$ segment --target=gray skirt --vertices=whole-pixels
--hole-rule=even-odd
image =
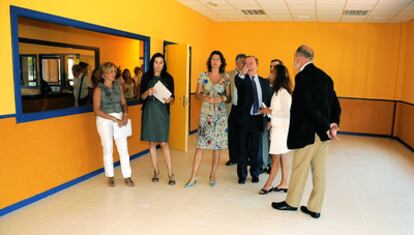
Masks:
[[[168,142],[169,135],[170,117],[167,104],[164,104],[152,97],[146,101],[144,109],[142,113],[141,132],[141,141],[162,142]]]

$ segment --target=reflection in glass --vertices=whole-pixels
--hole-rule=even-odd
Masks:
[[[23,113],[28,113],[62,109],[85,105],[91,105],[93,90],[99,80],[99,74],[93,72],[99,65],[100,60],[111,61],[121,68],[131,70],[136,67],[142,66],[144,55],[144,42],[139,40],[70,27],[22,17],[18,18],[20,65],[21,76],[20,85],[22,109]],[[129,100],[136,100],[140,97],[136,93],[137,83],[132,82],[131,73],[125,80],[128,87]],[[72,68],[83,63],[89,64],[88,68],[84,70],[78,75],[73,72]]]
[[[36,67],[37,67],[36,60],[36,56],[34,55],[22,55],[20,56],[21,64],[21,86],[24,87],[36,87],[38,86],[37,82]]]

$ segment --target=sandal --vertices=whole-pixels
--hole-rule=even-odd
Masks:
[[[271,187],[268,189],[262,188],[259,192],[260,195],[265,195],[273,191],[273,188]]]
[[[288,188],[283,188],[275,187],[274,186],[273,191],[278,192],[282,192],[287,193],[288,192]]]
[[[159,180],[159,172],[154,171],[154,174],[152,178],[152,182],[158,182]]]
[[[173,173],[171,176],[168,176],[169,178],[168,184],[171,185],[175,185],[176,183],[175,178]]]

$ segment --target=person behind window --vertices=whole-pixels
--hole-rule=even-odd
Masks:
[[[157,164],[157,152],[156,148],[157,144],[160,144],[163,154],[164,159],[168,169],[169,185],[173,185],[176,183],[173,172],[172,163],[168,141],[169,137],[170,116],[169,109],[169,104],[174,98],[174,82],[172,76],[167,71],[167,66],[165,62],[164,57],[161,53],[156,53],[151,57],[149,71],[143,75],[140,87],[141,98],[144,102],[142,106],[142,111],[141,140],[149,142],[150,155],[154,173],[152,180],[154,182],[159,182],[159,170]],[[153,86],[158,82],[161,82],[172,94],[171,98],[165,99],[163,103],[153,96],[154,92]]]
[[[79,71],[74,71],[73,68],[75,68],[75,64],[72,68],[73,73],[74,77],[73,93],[75,100],[75,104],[74,102],[75,107],[82,106],[87,104],[89,91],[88,87],[89,79],[87,78],[88,74],[88,64],[84,62],[81,62],[77,65],[80,67],[76,67],[76,70],[81,70]]]
[[[73,81],[72,90],[74,98],[74,105],[75,107],[79,106],[78,103],[77,99],[79,92],[79,91],[77,88],[75,93],[75,81],[77,80],[81,73],[81,68],[78,64],[74,64],[71,69],[72,71],[73,77]]]
[[[106,62],[100,66],[99,71],[101,79],[94,91],[93,98],[93,107],[96,119],[97,130],[101,139],[101,143],[103,148],[103,155],[105,174],[108,179],[108,184],[111,188],[115,186],[114,174],[113,155],[114,125],[125,126],[128,122],[128,109],[124,94],[120,86],[120,80],[115,80],[116,68],[112,62]],[[134,187],[134,183],[131,178],[131,173],[130,160],[127,143],[127,138],[126,137],[115,140],[115,141],[119,155],[121,167],[121,171],[125,182],[129,187]]]
[[[122,77],[125,83],[125,91],[124,89],[125,94],[125,98],[130,99],[131,99],[135,98],[137,94],[136,89],[135,81],[132,78],[129,69],[124,69],[123,74],[122,72]]]
[[[45,81],[42,77],[42,79],[40,79],[40,93],[43,95],[48,94],[52,92],[52,88],[51,87],[48,83],[49,82]]]
[[[140,86],[142,78],[143,71],[142,71],[141,67],[136,66],[134,69],[134,75],[133,80],[134,80],[136,85],[137,97],[140,97]]]
[[[189,188],[196,184],[198,172],[203,155],[204,150],[212,150],[212,164],[209,181],[209,185],[213,188],[216,184],[216,174],[220,160],[221,150],[228,148],[227,119],[227,114],[225,102],[231,102],[230,85],[230,80],[229,75],[225,72],[226,62],[223,54],[219,51],[213,51],[208,58],[207,63],[208,72],[202,73],[199,78],[196,91],[196,98],[202,101],[202,106],[200,114],[200,121],[198,131],[197,147],[194,156],[192,171],[190,178],[184,187]]]

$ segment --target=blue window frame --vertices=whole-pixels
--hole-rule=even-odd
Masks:
[[[65,26],[69,26],[91,31],[140,40],[144,41],[144,69],[147,70],[150,58],[150,37],[110,28],[66,18],[54,15],[31,10],[14,6],[10,6],[12,41],[13,65],[15,99],[16,115],[15,114],[17,123],[39,120],[70,115],[78,114],[92,111],[92,107],[88,106],[74,107],[63,109],[32,113],[23,113],[22,109],[21,86],[21,70],[19,49],[18,18],[23,17],[57,24]],[[127,103],[130,105],[138,104],[138,101],[132,101]]]

